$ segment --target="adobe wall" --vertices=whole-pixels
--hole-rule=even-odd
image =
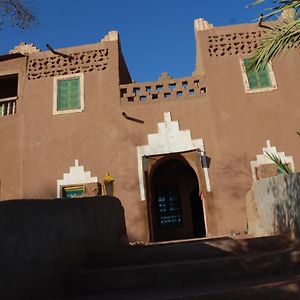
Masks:
[[[26,58],[16,58],[14,59],[0,61],[0,75],[14,74],[18,73],[18,80],[19,84],[18,89],[18,98],[16,101],[16,110],[17,114],[6,116],[0,116],[0,135],[1,139],[0,156],[0,199],[10,199],[22,197],[22,156],[23,134],[23,117],[21,114],[21,109],[23,98],[24,80],[25,74]]]
[[[170,112],[173,120],[179,120],[180,129],[190,129],[193,139],[202,138],[204,142],[206,153],[211,159],[209,170],[212,192],[205,193],[209,218],[209,234],[214,235],[227,235],[233,232],[242,232],[247,230],[246,209],[245,197],[253,182],[250,163],[261,152],[266,140],[271,140],[278,148],[293,156],[297,170],[299,162],[298,145],[299,139],[296,133],[299,127],[298,118],[300,111],[298,103],[297,80],[300,74],[300,61],[298,53],[292,50],[286,55],[275,60],[272,64],[278,89],[273,91],[248,94],[245,91],[240,63],[240,59],[248,57],[257,46],[257,42],[265,33],[254,24],[241,25],[222,27],[209,30],[196,32],[196,38],[200,47],[196,70],[193,77],[173,80],[163,75],[157,82],[137,83],[120,86],[121,100],[121,107],[127,115],[142,120],[144,124],[128,121],[124,125],[122,134],[126,135],[125,148],[129,151],[127,160],[134,155],[136,145],[147,145],[147,134],[157,132],[157,124],[162,121],[163,112]],[[199,94],[189,95],[185,89],[181,96],[176,95],[176,91],[169,89],[168,85],[173,84],[176,80],[176,87],[188,82],[188,88],[194,88],[194,82],[198,81]],[[293,74],[291,79],[287,74]],[[127,176],[129,184],[131,178]],[[136,164],[133,159],[130,163]],[[155,92],[159,88],[161,92]]]
[[[92,170],[92,176],[96,175],[103,178],[106,172],[109,171],[114,174],[109,160],[103,159],[115,149],[108,143],[109,135],[118,136],[118,124],[115,124],[112,112],[115,108],[114,103],[117,96],[118,87],[117,52],[117,42],[111,42],[57,50],[63,53],[75,55],[80,58],[70,63],[61,57],[54,55],[49,51],[29,56],[32,66],[36,60],[43,59],[41,78],[34,78],[35,72],[30,71],[25,87],[25,102],[29,103],[24,107],[25,121],[25,136],[24,151],[26,158],[24,169],[24,197],[56,198],[56,180],[61,179],[76,159],[88,170]],[[67,74],[84,73],[84,101],[85,107],[83,112],[58,115],[53,115],[53,101],[54,77],[63,74],[65,69]],[[97,52],[104,51],[89,63],[85,62],[88,51]],[[48,70],[45,66],[49,57],[60,58],[60,63],[55,60]],[[99,58],[104,60],[100,62],[100,68],[97,67]],[[53,70],[57,70],[54,76],[49,73]],[[86,58],[80,59],[81,54]]]
[[[269,140],[280,149],[293,156],[296,169],[299,168],[299,138],[296,133],[299,127],[298,117],[300,112],[300,108],[298,104],[297,79],[300,75],[300,65],[299,52],[292,50],[286,54],[279,57],[272,62],[273,69],[278,87],[275,91],[247,94],[244,87],[239,60],[249,56],[256,46],[258,40],[263,33],[255,24],[240,25],[215,28],[210,30],[197,32],[197,38],[201,47],[201,59],[203,63],[202,67],[205,74],[209,99],[209,105],[212,111],[211,118],[207,125],[210,129],[210,139],[203,135],[207,152],[212,158],[210,170],[210,177],[212,185],[218,232],[222,231],[221,227],[228,228],[234,219],[237,224],[244,224],[245,206],[244,198],[252,183],[252,178],[250,166],[250,161],[255,160],[255,156],[261,152],[261,148],[265,145],[265,141]]]
[[[75,158],[79,160],[79,164],[84,166],[85,170],[91,172],[91,176],[96,176],[101,183],[107,171],[115,178],[114,194],[120,198],[125,208],[127,225],[132,240],[146,239],[147,235],[144,204],[139,200],[136,161],[136,148],[128,148],[126,126],[127,122],[122,115],[119,92],[119,64],[125,64],[119,56],[119,41],[109,41],[95,44],[56,50],[62,53],[76,56],[76,60],[70,63],[64,59],[53,54],[49,51],[35,54],[29,56],[28,75],[25,86],[24,113],[25,117],[24,150],[25,159],[23,176],[24,180],[24,198],[57,198],[56,182],[63,178],[64,173],[69,172],[69,167],[74,165]],[[84,111],[80,113],[53,115],[53,95],[54,77],[65,73],[70,74],[79,72],[84,74]],[[94,54],[100,50],[100,57],[89,58],[90,53]],[[122,76],[124,80],[128,80],[125,69]],[[42,65],[33,64],[42,61]]]
[[[126,247],[128,243],[125,225],[124,212],[120,202],[117,198],[105,196],[90,198],[79,199],[33,200],[16,200],[0,202],[0,235],[2,246],[0,257],[0,296],[4,299],[42,299],[61,291],[63,286],[63,273],[71,269],[84,266],[88,254],[103,256],[122,247]]]
[[[262,34],[255,24],[221,27],[196,33],[196,41],[199,46],[195,72],[192,77],[173,79],[164,73],[156,82],[136,83],[130,82],[130,76],[120,53],[119,40],[104,41],[97,44],[61,49],[57,51],[74,56],[75,60],[69,61],[48,51],[29,55],[28,61],[27,78],[25,82],[23,104],[21,114],[24,118],[23,153],[24,159],[22,176],[24,189],[22,193],[22,198],[56,198],[57,183],[74,163],[75,159],[100,182],[108,171],[114,178],[114,194],[120,198],[125,209],[126,221],[130,240],[149,240],[147,202],[141,200],[137,152],[137,147],[148,145],[148,135],[158,133],[158,123],[164,122],[164,113],[169,112],[172,120],[179,121],[180,130],[190,130],[192,139],[203,139],[206,152],[211,161],[208,171],[212,191],[205,191],[206,187],[202,184],[209,219],[208,230],[210,235],[227,235],[232,232],[241,232],[247,229],[245,196],[253,182],[250,163],[261,150],[267,139],[294,158],[296,169],[299,163],[298,145],[299,139],[295,133],[299,128],[298,119],[299,113],[297,85],[300,69],[299,55],[293,51],[281,58],[274,60],[273,67],[278,88],[276,91],[248,94],[245,92],[239,59],[248,56],[255,47],[256,41]],[[84,92],[85,110],[80,113],[53,115],[53,95],[54,77],[64,74],[71,74],[84,73]]]

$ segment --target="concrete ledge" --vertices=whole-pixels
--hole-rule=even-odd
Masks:
[[[76,199],[38,200],[15,200],[0,202],[0,239],[1,243],[0,260],[0,297],[4,299],[42,299],[41,295],[49,295],[62,289],[62,272],[84,265],[88,252],[102,255],[116,248],[128,245],[123,208],[118,198],[106,196]]]

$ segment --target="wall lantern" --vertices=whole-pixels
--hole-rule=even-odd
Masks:
[[[197,150],[196,148],[196,159],[197,165],[201,165],[203,169],[204,168],[208,168],[209,166],[208,167],[209,162],[208,164],[208,159],[205,153],[205,152],[198,148]]]
[[[108,173],[106,173],[105,177],[104,178],[104,182],[105,194],[110,196],[114,196],[113,195],[114,180],[113,177]]]

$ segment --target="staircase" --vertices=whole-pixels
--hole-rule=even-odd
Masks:
[[[62,299],[167,299],[249,299],[255,297],[259,299],[300,299],[300,292],[298,298],[288,298],[296,296],[295,291],[300,291],[300,269],[300,248],[292,242],[281,236],[244,239],[220,238],[174,243],[155,244],[144,246],[131,246],[100,257],[91,254],[87,259],[86,266],[79,270],[72,270],[65,275],[65,284],[66,294]],[[281,291],[284,291],[284,298],[275,298],[281,296]]]

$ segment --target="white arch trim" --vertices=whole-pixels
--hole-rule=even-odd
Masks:
[[[146,200],[145,193],[143,167],[142,159],[143,161],[143,156],[159,155],[173,153],[177,153],[199,149],[200,149],[202,158],[205,159],[205,153],[204,144],[202,139],[192,139],[190,130],[179,130],[179,121],[172,121],[170,112],[164,112],[164,122],[158,123],[158,133],[152,134],[148,134],[148,145],[137,146],[138,171],[139,181],[141,200]],[[208,173],[208,169],[206,165],[203,166],[204,171],[206,186],[207,191],[211,191],[210,182]]]
[[[96,177],[91,177],[91,172],[89,171],[84,171],[84,166],[80,166],[78,161],[76,158],[75,163],[75,165],[70,167],[69,169],[69,173],[64,173],[63,178],[62,180],[57,180],[57,196],[59,199],[62,195],[61,196],[62,187],[65,186],[71,185],[82,184],[98,182],[98,178]]]

